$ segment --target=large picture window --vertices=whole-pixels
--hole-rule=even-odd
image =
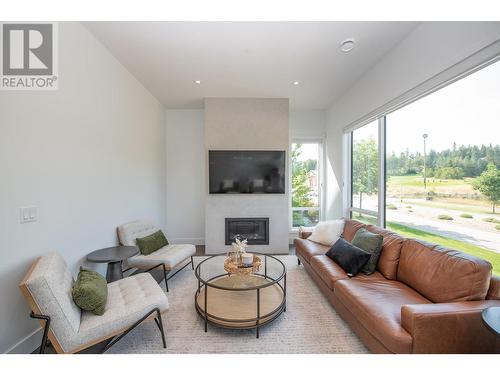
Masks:
[[[492,263],[494,273],[500,275],[500,215],[497,206],[500,202],[500,84],[500,63],[494,63],[485,68],[380,118],[379,120],[351,132],[352,148],[350,185],[352,190],[350,210],[352,217],[362,221],[382,225],[405,236],[440,244],[486,259]],[[377,134],[383,134],[383,148],[377,147]],[[385,166],[385,170],[380,171],[380,166]]]

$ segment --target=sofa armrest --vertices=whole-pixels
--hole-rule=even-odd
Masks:
[[[486,299],[489,300],[500,300],[500,276],[494,275],[492,275],[490,281],[490,285],[487,294]]]
[[[299,233],[299,237],[304,239],[304,240],[308,238],[312,233],[312,232],[307,230]]]
[[[500,341],[488,329],[482,322],[481,314],[484,309],[491,306],[500,306],[500,301],[469,301],[448,303],[404,305],[401,309],[401,325],[413,337],[413,353],[494,353],[500,351]]]
[[[307,230],[300,228],[299,230],[298,237],[303,239],[307,239],[312,233],[312,230]]]

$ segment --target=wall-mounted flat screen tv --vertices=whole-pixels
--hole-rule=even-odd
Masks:
[[[286,158],[285,151],[243,151],[209,150],[209,190],[210,194],[281,194],[285,194],[285,182]]]

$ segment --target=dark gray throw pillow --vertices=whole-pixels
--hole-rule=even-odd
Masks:
[[[356,233],[354,237],[351,242],[351,244],[371,254],[371,257],[361,270],[363,273],[368,275],[373,273],[375,270],[381,253],[383,241],[383,235],[373,233],[364,228],[360,228]]]
[[[339,238],[328,251],[326,255],[339,265],[350,277],[355,276],[362,268],[369,259],[370,259],[371,255],[363,250],[353,245],[344,239],[343,238]]]

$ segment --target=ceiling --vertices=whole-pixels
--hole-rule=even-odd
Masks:
[[[298,110],[327,108],[338,97],[353,85],[356,80],[417,26],[417,22],[88,22],[83,23],[139,81],[168,108],[203,108],[203,97],[288,97],[292,109]],[[340,43],[348,37],[356,40],[355,48],[349,53],[340,52]]]

